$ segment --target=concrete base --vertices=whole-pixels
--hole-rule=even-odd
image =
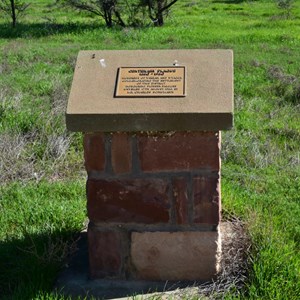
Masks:
[[[156,282],[152,281],[114,280],[87,280],[86,275],[82,274],[82,275],[73,276],[63,288],[64,289],[58,289],[58,293],[75,298],[79,296],[95,299],[112,299],[116,300],[127,299],[129,300],[142,298],[134,298],[139,295],[149,298],[152,294],[163,293],[170,294],[174,291],[183,288],[196,285],[201,283],[189,282],[184,283],[178,282]]]

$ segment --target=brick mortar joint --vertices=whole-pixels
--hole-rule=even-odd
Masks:
[[[190,174],[187,181],[187,190],[188,208],[188,221],[190,226],[193,226],[193,216],[194,206],[193,201],[194,203],[193,188],[193,183],[192,183],[194,176],[193,176]]]
[[[139,174],[141,174],[142,173],[139,159],[138,149],[138,145],[136,136],[131,136],[131,142],[132,148],[131,146],[132,164],[132,175]]]
[[[88,172],[88,180],[101,180],[105,179],[110,180],[139,179],[167,179],[177,177],[181,177],[192,176],[192,178],[199,177],[216,178],[220,178],[220,170],[216,171],[205,170],[180,171],[176,171],[156,172],[145,172],[126,174],[115,174],[103,172],[96,171],[92,171]]]
[[[99,223],[89,222],[88,230],[105,231],[109,231],[125,233],[138,232],[199,232],[213,232],[218,231],[218,225],[210,225],[200,224],[186,225],[160,224],[149,224],[127,223]]]
[[[168,180],[169,191],[168,192],[168,196],[170,203],[169,213],[170,221],[171,224],[174,225],[176,224],[176,217],[177,219],[176,212],[176,206],[175,199],[173,191],[174,187],[171,176]]]
[[[104,171],[103,173],[107,175],[112,175],[113,173],[112,163],[111,150],[112,137],[110,135],[106,134],[105,133],[104,139],[104,143],[105,161],[105,166]]]

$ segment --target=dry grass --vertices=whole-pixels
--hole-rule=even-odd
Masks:
[[[194,286],[176,290],[174,291],[166,291],[162,293],[158,293],[138,296],[130,299],[155,300],[179,300],[184,299],[188,300],[195,299],[205,299],[209,300],[218,299],[222,299],[229,293],[231,296],[240,294],[244,286],[247,279],[247,271],[249,266],[250,240],[246,230],[245,225],[239,218],[233,218],[232,219],[221,223],[222,251],[221,270],[216,280],[199,285],[195,284]]]
[[[62,115],[65,113],[67,105],[68,93],[68,88],[61,83],[60,78],[56,78],[53,83],[53,87],[50,102],[51,100],[51,110],[52,114],[57,115]]]
[[[268,70],[268,77],[271,79],[276,79],[282,81],[283,83],[292,84],[296,82],[297,81],[297,77],[296,76],[284,73],[284,72],[281,67],[274,65],[272,66],[270,66]]]
[[[0,180],[2,183],[7,181],[18,180],[21,178],[26,180],[35,179],[36,174],[35,174],[33,161],[31,156],[26,156],[26,146],[28,142],[26,136],[19,134],[12,135],[10,134],[2,134],[0,137],[0,174]]]
[[[248,258],[250,250],[250,238],[246,232],[245,225],[240,219],[234,218],[232,220],[221,223],[222,243],[222,250],[221,271],[216,281],[207,285],[199,286],[199,292],[206,295],[210,299],[214,299],[219,298],[230,291],[235,291],[237,294],[243,288],[246,280],[247,280]]]
[[[280,148],[270,139],[263,142],[261,141],[260,136],[253,132],[252,131],[244,130],[237,131],[235,128],[231,131],[223,134],[222,147],[222,151],[221,155],[224,162],[233,161],[237,161],[241,164],[250,167],[259,168],[261,169],[269,166],[275,163],[280,163],[281,158],[283,157],[282,154],[284,150]]]
[[[274,88],[274,94],[278,97],[280,102],[283,103],[290,103],[295,105],[299,105],[300,103],[300,81],[298,77],[297,76],[285,73],[280,67],[276,66],[270,66],[267,71],[269,79],[275,81]]]
[[[40,180],[49,174],[57,178],[62,177],[69,172],[68,167],[72,165],[67,160],[68,152],[71,140],[71,137],[65,134],[59,135],[42,136],[38,133],[22,134],[4,134],[0,134],[0,180],[2,183],[9,182],[14,180],[26,182],[30,180]],[[41,155],[37,155],[29,150],[34,147],[38,147],[42,140],[47,146],[41,146],[42,150]],[[75,164],[77,168],[79,166]]]
[[[201,296],[205,296],[206,299],[221,299],[228,293],[235,294],[239,294],[243,287],[247,279],[248,259],[250,248],[250,238],[246,231],[245,224],[240,219],[232,218],[231,220],[221,223],[222,245],[222,249],[221,270],[217,279],[212,282],[198,286],[198,294]]]
[[[54,237],[50,235],[44,243],[43,247],[43,251],[40,250],[36,244],[37,242],[33,240],[33,239],[29,233],[26,237],[31,245],[23,248],[24,249],[18,249],[22,252],[26,253],[35,258],[38,264],[44,265],[63,262],[67,261],[67,258],[71,256],[76,252],[77,248],[78,236],[77,239],[72,239],[68,241],[61,237]]]
[[[72,140],[74,148],[74,134],[66,132],[64,115],[66,108],[68,93],[67,83],[58,79],[60,78],[55,78],[50,81],[51,89],[51,95],[45,96],[41,102],[42,107],[32,105],[28,107],[26,93],[15,92],[11,88],[7,87],[0,88],[0,120],[2,117],[2,124],[0,121],[0,179],[2,185],[13,181],[29,182],[30,180],[39,181],[44,178],[52,180],[67,177],[76,169],[82,169],[83,163],[78,161],[81,158],[72,154]],[[36,109],[41,109],[39,116],[35,119],[34,115]],[[34,119],[35,125],[31,124]]]

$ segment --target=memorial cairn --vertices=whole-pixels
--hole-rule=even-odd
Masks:
[[[89,270],[91,278],[167,281],[205,281],[214,278],[218,274],[221,251],[220,213],[221,209],[220,160],[221,130],[231,129],[233,121],[233,56],[231,50],[136,50],[132,51],[81,51],[78,57],[66,115],[67,129],[84,133],[84,158],[87,175],[87,192]]]

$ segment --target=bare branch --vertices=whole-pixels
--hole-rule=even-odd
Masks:
[[[160,10],[160,12],[162,12],[168,9],[169,8],[179,0],[174,0],[172,1],[167,5]]]

